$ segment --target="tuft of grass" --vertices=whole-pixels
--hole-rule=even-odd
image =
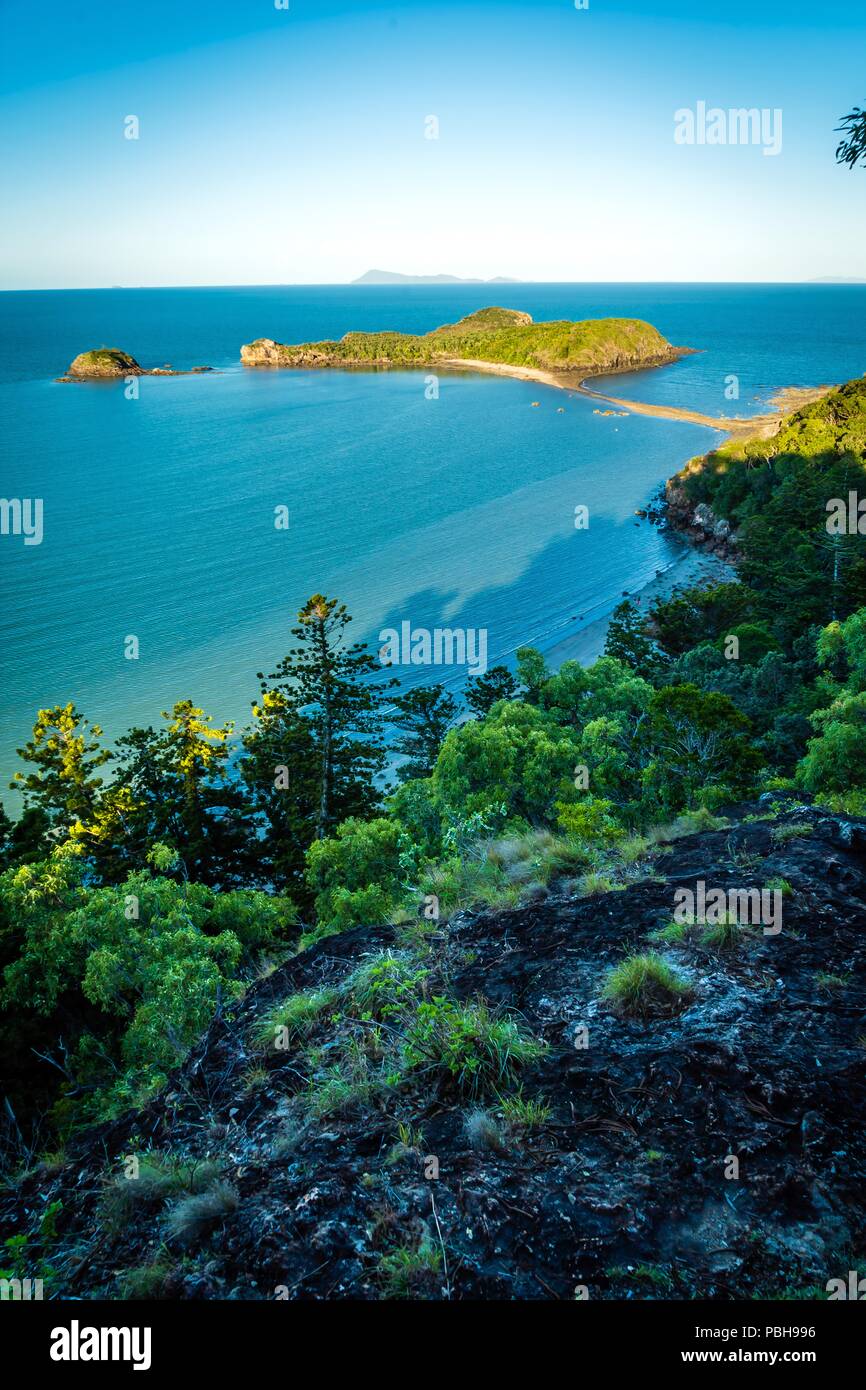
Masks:
[[[149,1262],[125,1271],[120,1281],[121,1296],[125,1299],[136,1300],[156,1300],[165,1297],[164,1288],[166,1280],[175,1267],[168,1253],[162,1252]]]
[[[283,1029],[288,1040],[295,1041],[306,1038],[313,1030],[324,1014],[334,1008],[339,998],[336,989],[324,989],[299,991],[267,1012],[256,1024],[254,1035],[257,1045],[263,1048],[273,1048]]]
[[[787,896],[791,895],[793,891],[792,886],[788,880],[781,876],[777,876],[769,879],[764,888],[769,891],[779,891],[783,896]]]
[[[320,1120],[332,1116],[344,1115],[373,1105],[382,1100],[399,1080],[399,1074],[386,1072],[384,1067],[374,1068],[366,1054],[360,1048],[349,1050],[341,1062],[329,1067],[311,1079],[303,1102],[310,1117]]]
[[[686,939],[689,928],[686,923],[672,921],[664,927],[649,933],[649,940],[659,943],[670,944],[680,944]]]
[[[420,1005],[413,1020],[407,1025],[404,1055],[408,1067],[432,1072],[442,1081],[452,1083],[459,1092],[470,1099],[476,1099],[486,1092],[510,1087],[520,1067],[542,1055],[546,1046],[530,1035],[511,1017],[492,1013],[485,1002],[456,1004],[440,995]]]
[[[642,1016],[653,1013],[672,1012],[690,999],[694,993],[688,982],[678,976],[661,957],[653,953],[630,956],[609,972],[602,990],[602,996],[624,1013]]]
[[[707,925],[701,936],[701,945],[722,951],[730,951],[738,949],[742,944],[746,936],[748,928],[737,920],[735,915],[726,912],[724,919],[718,923]]]
[[[117,1175],[107,1186],[100,1205],[100,1221],[111,1230],[116,1232],[129,1220],[137,1209],[151,1207],[184,1193],[194,1194],[202,1192],[214,1182],[219,1172],[218,1164],[208,1161],[187,1161],[154,1151],[138,1156],[138,1176]]]
[[[499,1107],[507,1124],[516,1129],[529,1130],[543,1127],[551,1117],[551,1107],[540,1097],[524,1098],[522,1085],[516,1093],[499,1097]]]
[[[249,1067],[245,1073],[241,1083],[244,1094],[249,1095],[268,1083],[269,1078],[269,1072],[263,1067],[256,1065]]]
[[[812,833],[814,827],[812,823],[801,822],[797,823],[788,823],[776,826],[770,831],[770,838],[775,845],[783,845],[797,838],[805,837]]]
[[[434,894],[439,900],[440,920],[447,920],[458,911],[484,904],[492,908],[508,908],[517,906],[520,884],[508,882],[500,866],[486,859],[482,862],[469,857],[451,859],[442,864],[429,866],[420,882],[421,894]]]
[[[605,894],[614,891],[616,886],[612,877],[598,872],[591,872],[583,877],[580,881],[580,888],[581,896],[587,897]]]
[[[433,1292],[440,1273],[442,1262],[441,1252],[434,1247],[427,1236],[416,1247],[402,1246],[382,1256],[377,1271],[384,1298],[422,1298]]]
[[[656,1265],[640,1264],[633,1270],[633,1278],[648,1281],[656,1287],[667,1292],[674,1288],[675,1281],[670,1271],[662,1266]]]
[[[506,1147],[503,1134],[495,1117],[491,1112],[482,1108],[475,1108],[464,1117],[464,1133],[471,1147],[478,1150],[488,1149],[497,1153],[503,1153]]]
[[[168,1235],[175,1239],[190,1243],[201,1237],[212,1226],[237,1210],[240,1203],[239,1194],[234,1186],[224,1181],[218,1181],[205,1192],[181,1198],[170,1207],[166,1219],[166,1228]]]
[[[821,972],[817,972],[814,977],[816,986],[823,992],[830,994],[839,992],[849,985],[852,977],[850,973],[843,975]]]

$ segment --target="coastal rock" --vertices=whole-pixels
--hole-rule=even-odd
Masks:
[[[80,353],[73,361],[68,370],[68,377],[73,378],[112,378],[146,374],[138,362],[130,355],[118,349],[101,348]]]
[[[664,493],[664,506],[668,526],[686,536],[693,544],[731,563],[735,563],[737,558],[737,536],[726,518],[717,517],[709,505],[702,502],[695,505],[683,486],[675,478],[668,481]]]

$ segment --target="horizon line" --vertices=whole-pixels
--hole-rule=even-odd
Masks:
[[[443,282],[433,281],[416,283],[398,282],[380,284],[351,281],[264,282],[212,282],[165,284],[63,286],[33,287],[0,287],[0,293],[76,293],[153,290],[198,289],[354,288],[364,292],[380,290],[420,289],[449,291],[459,287],[506,289],[514,286],[573,285],[702,285],[823,285],[829,288],[866,286],[866,277],[825,276],[789,280],[739,279],[711,280],[630,279],[618,280],[597,279],[589,280],[527,280],[513,279],[498,282],[464,279]]]

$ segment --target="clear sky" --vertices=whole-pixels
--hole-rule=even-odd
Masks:
[[[866,275],[866,168],[851,171],[834,163],[838,119],[855,105],[866,105],[866,3],[856,0],[596,0],[580,11],[571,0],[400,0],[289,0],[285,10],[270,0],[85,0],[1,0],[0,123],[4,215],[0,229],[0,284],[3,288],[341,282],[374,266],[414,273],[553,280],[780,280]],[[753,107],[782,112],[782,152],[766,156],[760,144],[677,144],[674,112],[707,108]],[[123,135],[128,115],[139,118],[139,139]],[[438,139],[426,139],[431,115],[438,119]]]

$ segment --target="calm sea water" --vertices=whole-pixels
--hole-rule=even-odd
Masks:
[[[841,381],[866,371],[866,286],[517,285],[425,287],[282,287],[8,293],[0,295],[0,426],[3,496],[44,499],[44,540],[38,547],[0,536],[0,777],[4,786],[38,707],[71,699],[113,737],[133,723],[152,723],[177,699],[191,697],[220,719],[245,723],[259,670],[270,670],[291,644],[290,628],[305,597],[318,590],[343,599],[355,617],[356,636],[374,641],[382,627],[485,627],[491,665],[526,640],[547,646],[610,608],[677,557],[677,543],[633,517],[665,477],[718,437],[708,429],[642,417],[594,416],[592,402],[528,383],[460,374],[441,376],[439,399],[427,400],[423,372],[256,372],[239,368],[239,344],[261,335],[289,342],[340,336],[351,328],[425,331],[491,302],[528,310],[537,319],[629,315],[646,318],[674,342],[702,350],[670,368],[615,379],[622,394],[719,413],[752,413],[778,387]],[[139,400],[126,400],[122,384],[59,384],[54,381],[78,351],[101,345],[122,347],[145,365],[214,365],[214,375],[142,379]],[[574,530],[574,508],[590,506],[590,530]],[[274,508],[289,507],[289,531],[274,528]],[[124,659],[128,636],[139,639],[140,659]],[[408,682],[431,679],[429,669],[398,672]],[[729,376],[739,378],[739,401],[724,397]]]

